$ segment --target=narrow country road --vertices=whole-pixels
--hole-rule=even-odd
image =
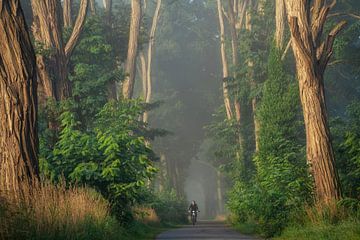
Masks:
[[[221,222],[201,221],[196,226],[188,225],[182,227],[177,229],[167,231],[157,236],[156,240],[195,240],[199,239],[204,240],[233,240],[237,239],[246,240],[253,240],[258,239],[251,236],[247,236],[239,233],[234,230],[226,224]]]

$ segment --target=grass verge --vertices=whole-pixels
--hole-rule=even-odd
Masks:
[[[41,185],[30,189],[26,189],[21,196],[17,193],[6,192],[0,192],[0,240],[5,240],[9,239],[14,240],[21,239],[38,240],[90,240],[145,240],[154,239],[156,235],[172,226],[167,226],[160,223],[143,223],[140,221],[135,221],[124,227],[110,214],[110,207],[108,202],[99,194],[94,190],[89,188],[56,186],[49,184],[41,184]]]
[[[348,220],[335,224],[337,225],[323,223],[323,224],[299,226],[286,228],[280,237],[273,238],[276,240],[289,240],[287,239],[296,240],[345,240],[343,239],[350,240],[360,240],[360,222],[355,220]]]

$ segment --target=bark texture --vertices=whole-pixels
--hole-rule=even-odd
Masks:
[[[284,46],[284,37],[285,25],[286,21],[285,0],[276,0],[276,22],[275,41],[276,45],[278,49],[282,50]]]
[[[64,0],[63,3],[63,16],[64,26],[65,28],[69,28],[72,27],[72,0]]]
[[[127,75],[122,85],[122,89],[123,97],[127,99],[132,99],[134,86],[136,69],[136,60],[138,48],[138,41],[140,29],[141,11],[141,0],[131,0],[131,16],[130,27],[129,40],[125,72]]]
[[[346,22],[341,22],[333,28],[329,34],[322,41],[323,30],[328,14],[335,2],[331,4],[324,0],[314,0],[311,6],[309,1],[303,0],[287,0],[286,4],[288,15],[288,19],[291,32],[293,50],[295,55],[300,94],[306,131],[307,149],[307,160],[315,182],[316,194],[318,201],[324,203],[329,203],[340,198],[341,194],[338,175],[336,170],[333,150],[330,135],[326,110],[324,88],[324,72],[333,51],[333,44],[336,36],[344,26]]]
[[[59,0],[45,0],[41,1],[35,0],[31,1],[34,19],[32,29],[38,50],[37,59],[37,63],[39,83],[39,94],[40,102],[44,103],[49,98],[57,101],[67,99],[71,94],[70,83],[68,79],[68,63],[72,53],[77,43],[84,24],[87,11],[88,0],[81,0],[79,13],[69,40],[65,45],[62,34],[61,5]]]
[[[2,99],[0,103],[0,191],[10,190],[18,193],[22,186],[33,183],[37,179],[38,173],[38,161],[37,157],[38,149],[37,126],[37,99],[36,64],[34,51],[30,39],[24,17],[19,0],[0,0],[0,95]]]

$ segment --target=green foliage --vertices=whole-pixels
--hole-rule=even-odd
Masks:
[[[136,100],[124,100],[117,102],[111,102],[105,105],[93,120],[93,127],[89,127],[85,130],[79,127],[80,123],[72,112],[68,110],[61,114],[61,129],[58,142],[55,145],[54,149],[45,151],[41,159],[42,165],[42,172],[47,174],[51,178],[56,181],[63,177],[70,182],[92,186],[102,193],[113,204],[113,208],[118,217],[122,219],[129,217],[129,212],[128,205],[136,202],[141,196],[141,192],[147,181],[153,177],[156,171],[152,163],[153,152],[147,146],[144,138],[139,130],[143,127],[143,123],[138,120],[138,116],[143,112],[140,102]]]
[[[289,239],[296,240],[341,240],[345,239],[350,240],[358,240],[360,237],[360,222],[357,220],[349,220],[336,224],[337,225],[332,224],[328,224],[324,223],[319,225],[312,225],[310,224],[306,226],[294,226],[286,229],[280,237],[274,238],[274,240],[285,240]]]
[[[336,156],[336,161],[342,186],[343,194],[347,197],[355,198],[360,199],[360,133],[360,103],[356,101],[348,106],[346,114],[344,118],[338,118],[336,121],[332,121],[332,132],[334,136],[334,145]]]
[[[93,16],[87,20],[82,35],[81,39],[75,50],[74,54],[71,59],[72,70],[70,75],[70,79],[72,83],[73,105],[73,109],[77,112],[77,116],[82,126],[86,127],[92,124],[92,119],[100,110],[107,101],[108,87],[110,83],[119,82],[125,77],[121,70],[116,67],[116,57],[114,47],[111,42],[107,37],[107,31],[101,18],[97,16]]]
[[[291,211],[299,207],[310,198],[311,186],[304,157],[302,126],[299,115],[300,111],[296,84],[291,77],[287,76],[282,65],[280,52],[274,47],[270,53],[268,65],[268,78],[264,84],[262,101],[256,115],[261,127],[259,131],[259,150],[254,158],[256,169],[256,177],[249,183],[238,181],[235,185],[230,194],[229,207],[234,215],[235,221],[242,222],[256,222],[261,233],[268,237],[279,233],[288,223]]]
[[[151,204],[160,220],[163,223],[175,223],[173,224],[187,223],[187,213],[186,211],[187,207],[187,203],[185,198],[179,197],[173,189],[172,190],[168,190],[158,193],[155,198]]]

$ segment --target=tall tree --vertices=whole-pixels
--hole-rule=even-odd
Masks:
[[[145,101],[146,103],[150,103],[152,94],[152,81],[151,77],[152,67],[153,49],[155,42],[155,36],[159,18],[162,0],[157,0],[155,12],[152,21],[152,23],[149,36],[148,49],[146,73],[146,79],[145,96]],[[145,111],[143,115],[143,120],[145,123],[148,122],[148,111]]]
[[[222,63],[222,67],[223,83],[222,85],[224,102],[228,121],[229,120],[231,120],[233,116],[232,108],[231,107],[231,103],[228,91],[227,81],[229,77],[228,62],[227,63],[226,51],[225,40],[226,42],[225,35],[225,29],[223,13],[221,0],[217,0],[217,6],[219,22],[220,36],[221,57]]]
[[[307,161],[311,168],[311,172],[315,179],[316,196],[319,202],[327,204],[332,201],[340,198],[341,194],[338,175],[335,166],[335,162],[328,123],[325,101],[324,84],[324,73],[329,60],[333,52],[333,44],[336,36],[346,23],[343,21],[337,24],[323,40],[324,28],[329,12],[335,4],[335,0],[331,4],[326,0],[317,0],[313,1],[305,0],[287,0],[286,5],[292,41],[292,45],[295,56],[298,79],[299,83],[300,97],[302,104],[306,134],[307,146]]]
[[[71,92],[68,77],[68,62],[76,45],[85,22],[88,4],[88,0],[81,0],[80,5],[79,13],[74,25],[73,30],[67,43],[65,45],[62,34],[63,31],[61,23],[61,5],[59,0],[45,0],[41,1],[33,0],[31,1],[34,19],[32,28],[34,37],[39,50],[37,56],[37,64],[40,90],[39,93],[40,102],[44,102],[47,98],[51,98],[57,101],[65,99],[70,96]]]
[[[138,42],[140,30],[141,18],[141,0],[131,0],[131,16],[130,27],[129,40],[127,56],[125,67],[125,73],[127,74],[124,81],[122,85],[122,91],[123,97],[128,99],[133,97],[133,93],[135,78],[136,60],[138,49]]]
[[[38,150],[37,121],[37,99],[36,64],[35,55],[28,32],[23,13],[19,0],[0,0],[0,95],[2,99],[0,105],[0,190],[13,190],[17,193],[24,182],[30,184],[38,177],[38,160],[37,156]]]

